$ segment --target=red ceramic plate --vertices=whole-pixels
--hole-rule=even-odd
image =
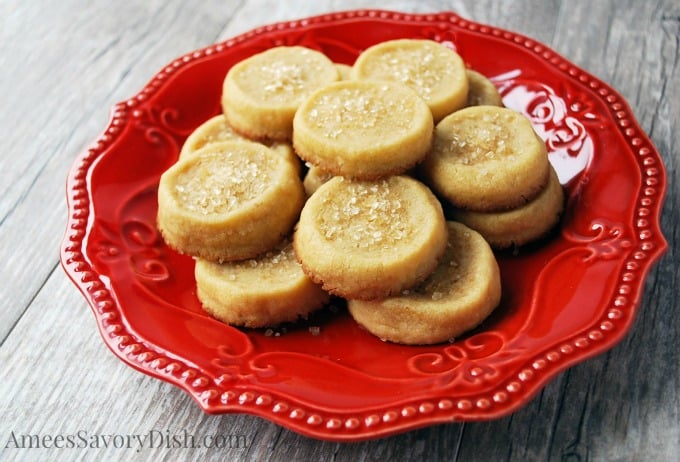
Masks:
[[[349,11],[267,26],[178,58],[159,72],[139,94],[115,106],[109,125],[96,142],[76,159],[67,181],[69,220],[61,251],[62,265],[92,307],[104,341],[117,356],[138,370],[177,385],[209,413],[243,412],[257,415],[309,436],[331,440],[359,440],[392,434],[439,422],[485,420],[507,415],[524,405],[559,371],[614,346],[634,322],[647,272],[667,247],[658,223],[666,186],[664,165],[651,142],[639,127],[627,103],[613,89],[538,42],[515,33],[465,20],[452,13],[420,15],[381,11]],[[377,42],[404,37],[429,38],[455,48],[469,66],[492,78],[502,93],[506,105],[527,115],[548,147],[550,157],[568,194],[567,210],[560,228],[546,243],[499,256],[504,292],[500,308],[478,329],[450,344],[420,347],[386,344],[358,327],[343,308],[325,310],[306,323],[277,330],[242,330],[219,323],[205,314],[196,298],[192,259],[167,249],[155,227],[157,183],[162,172],[175,161],[184,138],[198,125],[220,111],[221,84],[228,69],[243,58],[277,45],[301,45],[320,50],[337,62],[351,64],[362,49]]]

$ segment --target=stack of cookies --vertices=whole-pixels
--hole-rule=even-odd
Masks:
[[[432,149],[419,168],[423,179],[450,208],[450,217],[467,225],[481,233],[493,248],[501,249],[521,246],[541,238],[558,223],[563,207],[563,191],[555,171],[549,162],[544,142],[537,136],[528,120],[519,113],[503,107],[482,105],[464,108],[451,114],[437,124]]]
[[[562,190],[550,166],[544,146],[524,117],[502,106],[500,96],[487,77],[466,68],[458,53],[434,41],[409,39],[385,42],[363,51],[352,67],[333,63],[321,53],[301,47],[277,47],[246,59],[232,67],[225,78],[222,99],[223,113],[202,125],[187,139],[178,162],[162,176],[159,187],[158,227],[169,246],[196,258],[197,294],[207,312],[227,323],[249,327],[266,327],[303,317],[328,302],[330,295],[344,298],[353,319],[381,339],[406,344],[429,344],[447,341],[479,325],[500,304],[500,272],[492,249],[525,244],[544,235],[561,213]],[[448,222],[443,209],[452,211]]]
[[[224,112],[201,125],[185,140],[178,162],[163,174],[159,182],[157,225],[166,243],[176,251],[196,257],[197,294],[207,312],[223,322],[246,327],[264,327],[298,319],[328,303],[329,294],[305,275],[295,257],[291,235],[306,198],[301,179],[301,163],[291,147],[292,119],[299,105],[313,91],[339,79],[337,67],[324,54],[301,47],[280,47],[263,52],[232,67],[224,83]]]

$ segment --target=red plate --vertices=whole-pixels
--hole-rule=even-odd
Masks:
[[[626,101],[610,87],[567,61],[546,46],[518,34],[465,20],[452,13],[420,15],[381,11],[349,11],[267,26],[178,58],[159,72],[139,94],[115,106],[109,125],[96,142],[76,159],[67,181],[69,220],[61,251],[62,266],[90,304],[105,342],[117,356],[140,371],[180,386],[209,413],[243,412],[257,415],[308,436],[332,440],[359,440],[388,435],[439,422],[485,420],[507,415],[524,405],[557,373],[613,346],[625,335],[635,318],[648,269],[668,247],[658,225],[667,181],[664,166],[652,143],[639,127]],[[434,39],[456,49],[469,66],[491,77],[500,89],[506,105],[527,115],[548,147],[551,160],[568,192],[567,211],[559,232],[543,244],[498,257],[502,272],[503,296],[500,308],[477,330],[451,344],[422,347],[401,346],[383,342],[358,327],[343,308],[325,310],[307,323],[278,330],[239,330],[209,318],[196,298],[192,259],[167,249],[155,228],[156,190],[160,174],[176,160],[182,142],[195,127],[220,111],[221,84],[228,69],[243,58],[277,45],[301,45],[322,51],[337,62],[351,64],[361,50],[377,42],[405,37]]]

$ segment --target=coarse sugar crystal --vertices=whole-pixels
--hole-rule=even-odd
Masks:
[[[348,242],[356,248],[386,248],[397,243],[408,236],[410,232],[410,225],[408,221],[409,210],[404,206],[403,202],[395,192],[391,179],[385,179],[374,182],[362,181],[347,181],[347,187],[341,196],[325,198],[324,208],[321,213],[320,232],[329,240],[340,240]]]
[[[175,184],[174,191],[179,203],[188,210],[205,215],[225,213],[232,211],[244,203],[263,193],[268,186],[270,179],[270,169],[245,155],[240,155],[235,152],[223,152],[205,156],[199,157],[186,169],[179,174]]]

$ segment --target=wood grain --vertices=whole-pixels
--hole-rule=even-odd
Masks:
[[[680,73],[679,69],[680,5],[674,0],[647,1],[527,0],[390,1],[212,0],[202,2],[71,0],[57,2],[6,0],[0,3],[0,128],[0,262],[0,362],[3,380],[0,386],[0,460],[62,459],[67,460],[395,460],[680,460],[680,323],[677,316],[680,287],[677,246],[680,241],[679,170]],[[244,415],[207,416],[179,389],[141,374],[122,363],[104,346],[89,308],[58,265],[58,248],[66,223],[65,176],[76,155],[88,147],[106,125],[111,106],[137,93],[151,76],[176,56],[268,23],[333,11],[370,7],[413,12],[455,11],[465,17],[518,32],[547,44],[574,63],[613,86],[625,98],[664,159],[668,175],[667,197],[661,221],[671,248],[649,274],[638,318],[629,334],[612,350],[562,372],[523,408],[512,415],[492,422],[443,424],[373,441],[341,444],[308,439],[256,417]],[[81,431],[91,434],[139,434],[244,435],[248,447],[216,450],[155,447],[141,450],[106,448],[31,450],[6,447],[11,434],[71,434]]]

